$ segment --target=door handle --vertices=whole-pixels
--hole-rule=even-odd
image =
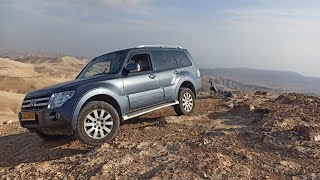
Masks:
[[[153,79],[157,76],[153,74],[152,74],[148,76],[150,77],[149,78]]]
[[[174,72],[174,74],[178,74],[179,73],[176,69]]]

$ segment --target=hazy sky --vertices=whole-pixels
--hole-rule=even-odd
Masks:
[[[263,69],[290,70],[299,72],[305,75],[316,76],[320,77],[320,0],[303,1],[299,0],[205,0],[198,1],[192,0],[90,0],[0,0],[0,48],[26,50],[31,50],[69,54],[91,58],[118,49],[132,47],[142,44],[166,44],[183,46],[190,51],[201,67],[245,67]]]

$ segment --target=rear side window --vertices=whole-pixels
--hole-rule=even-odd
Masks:
[[[177,64],[175,59],[172,53],[168,51],[152,51],[153,58],[157,68],[157,70],[161,70],[172,69],[177,67]]]
[[[189,58],[185,52],[183,51],[175,51],[171,52],[173,53],[178,65],[178,67],[182,67],[191,66],[192,64]]]
[[[177,61],[176,61],[174,56],[172,52],[171,51],[167,51],[169,52],[166,52],[170,67],[172,68],[176,68],[178,65],[177,66]]]

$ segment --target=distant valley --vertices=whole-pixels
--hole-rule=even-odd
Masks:
[[[273,93],[280,94],[286,92],[294,92],[303,93],[309,95],[320,96],[320,78],[310,77],[304,76],[300,74],[294,72],[282,71],[264,70],[260,70],[244,68],[216,68],[212,69],[201,69],[201,72],[204,77],[204,85],[205,85],[204,89],[208,89],[209,84],[207,83],[210,79],[214,80],[216,86],[217,86],[222,90],[231,90],[254,91],[268,91]]]

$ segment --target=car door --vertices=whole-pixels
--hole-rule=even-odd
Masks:
[[[149,52],[133,52],[129,57],[127,64],[136,63],[140,64],[141,70],[138,72],[128,73],[123,79],[124,87],[124,91],[129,99],[130,107],[130,111],[132,111],[147,107],[158,104],[163,102],[163,90],[160,86],[159,78],[157,74],[153,72],[153,67]]]
[[[160,81],[160,85],[163,89],[164,95],[164,101],[170,101],[175,100],[175,97],[176,85],[181,78],[179,74],[179,72],[177,68],[177,63],[172,53],[168,50],[153,50],[152,52],[151,50],[153,60],[155,64],[156,71],[159,77]]]

